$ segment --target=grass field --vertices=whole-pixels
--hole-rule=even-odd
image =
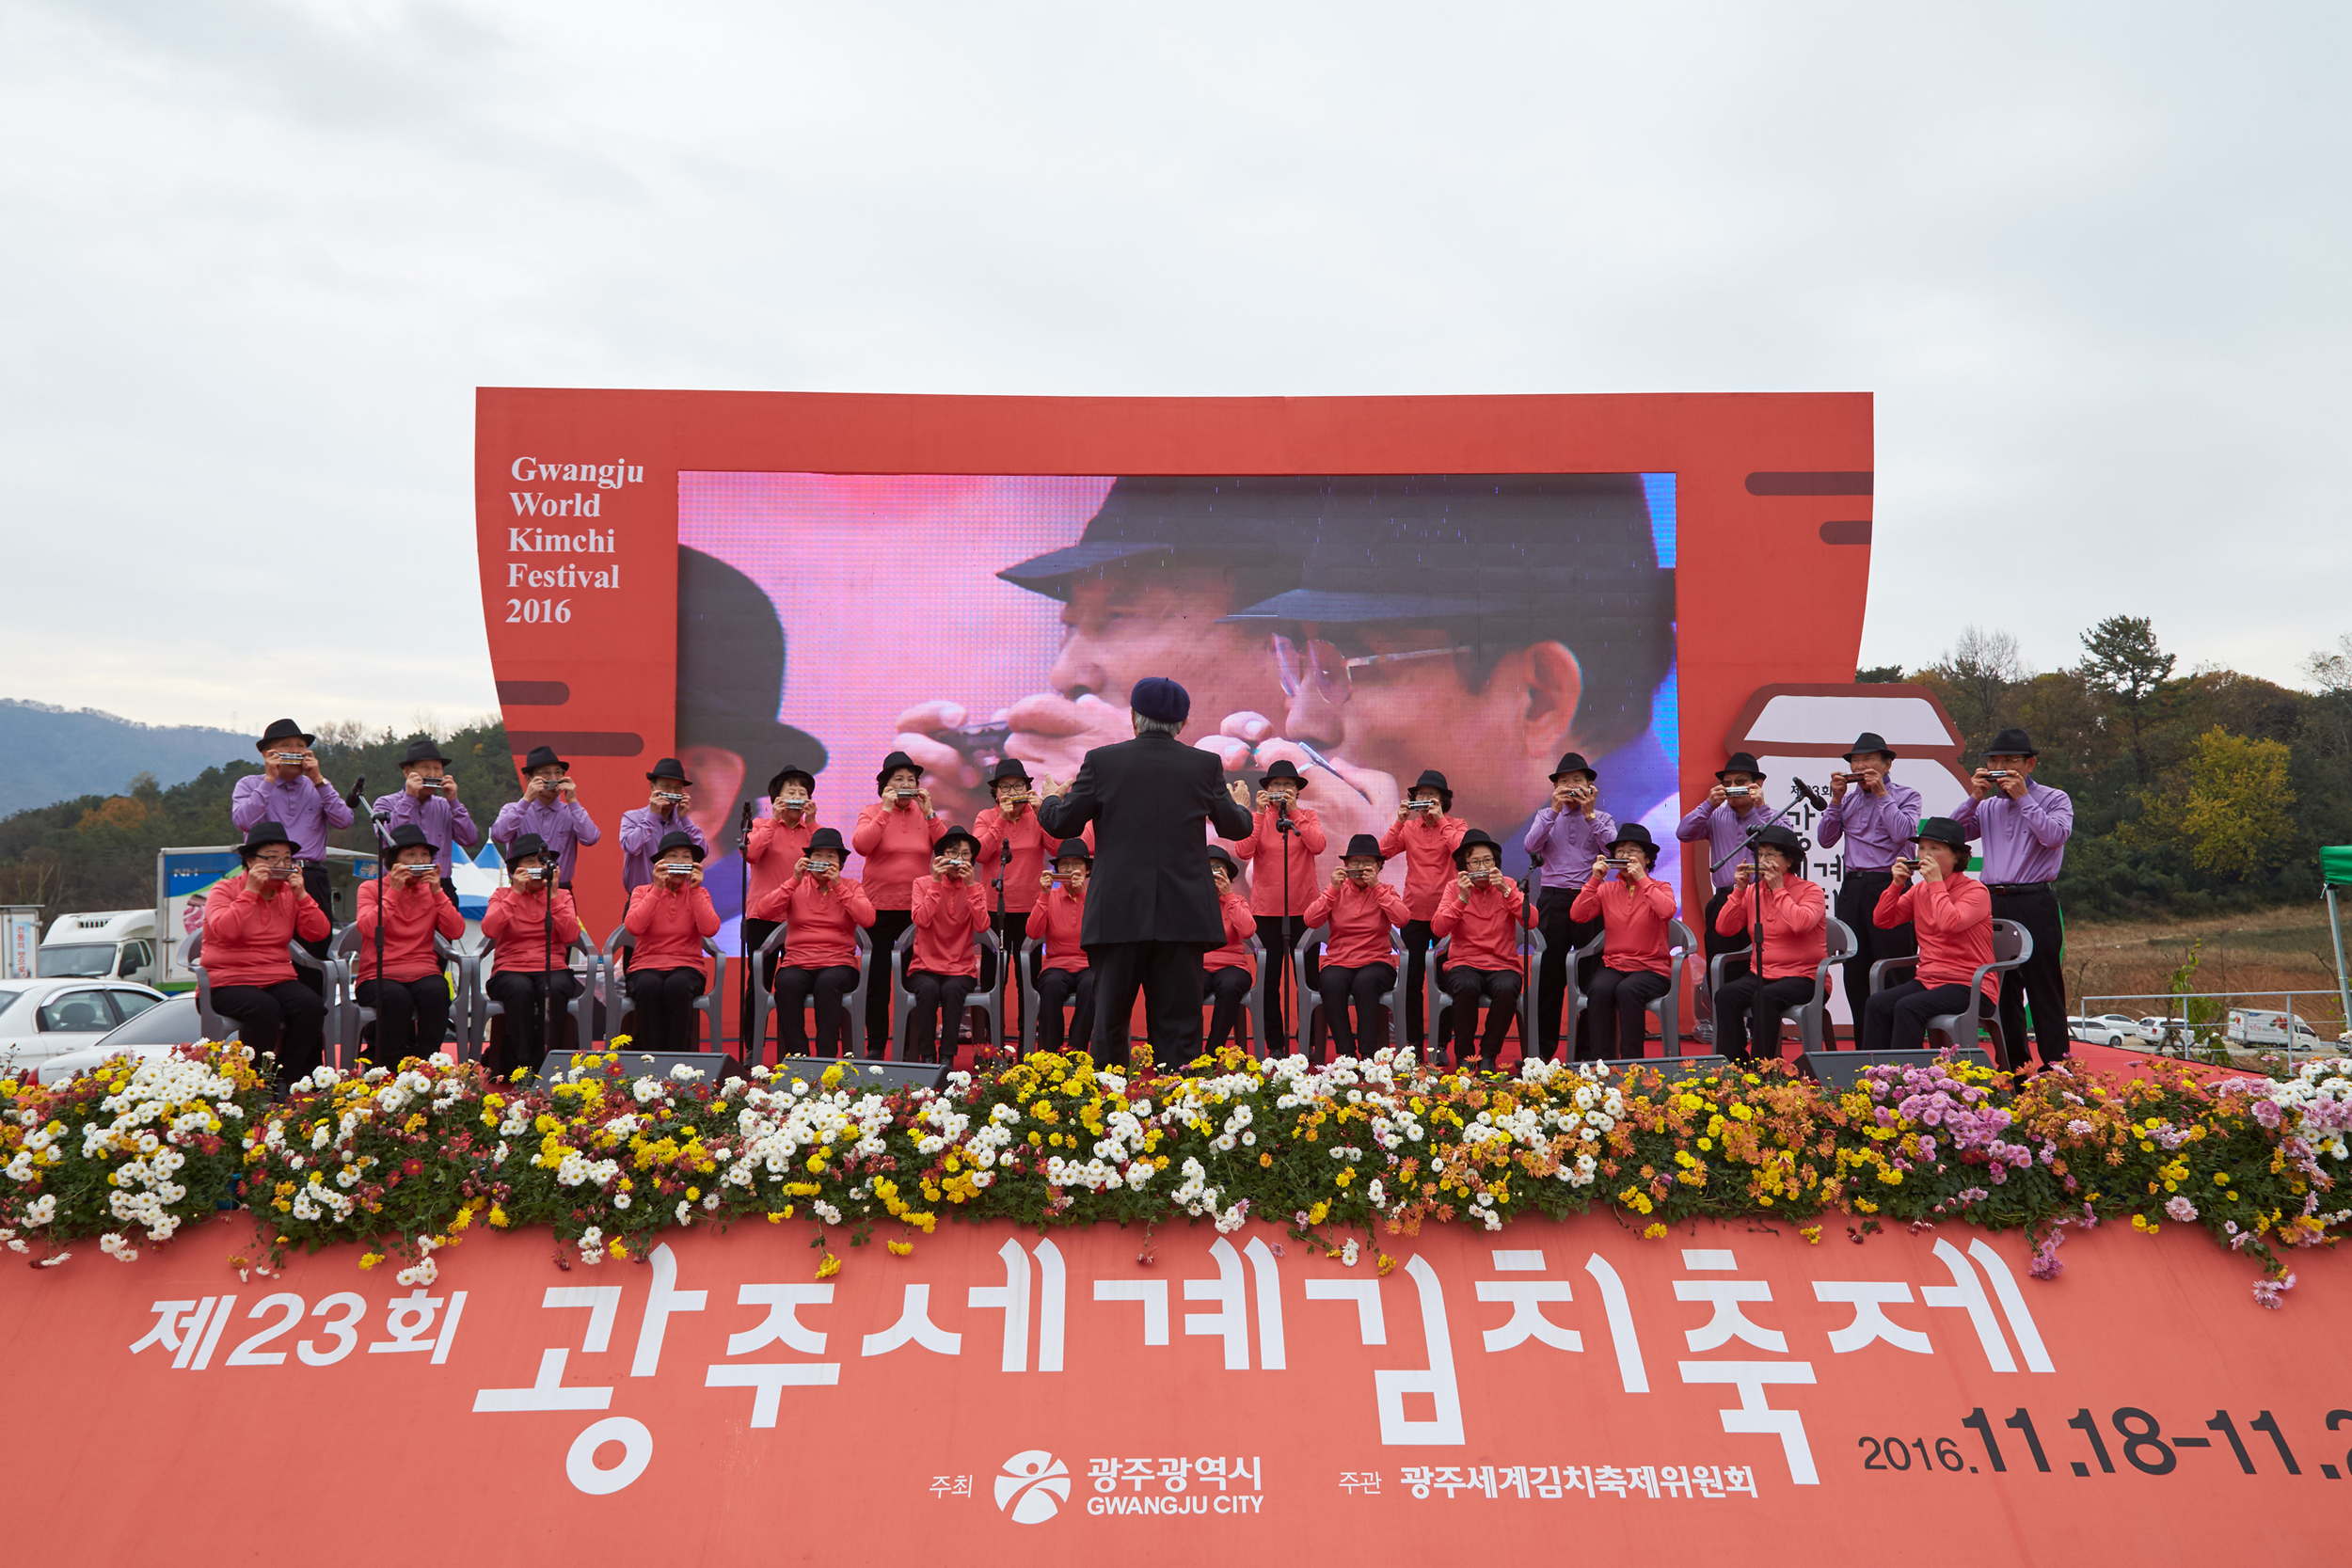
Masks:
[[[2192,946],[2200,942],[2198,970],[2185,990],[2230,993],[2240,1006],[2283,1008],[2280,990],[2322,994],[2297,996],[2294,1010],[2329,1039],[2344,1028],[2326,906],[2317,904],[2202,921],[2117,923],[2069,922],[2065,958],[2070,1006],[2079,1006],[2083,999],[2169,991],[2172,973],[2188,961]],[[2163,1011],[2161,1005],[2132,1003],[2100,1008],[2134,1014]]]

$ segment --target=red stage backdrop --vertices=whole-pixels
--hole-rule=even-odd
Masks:
[[[1578,748],[1600,763],[1602,806],[1665,837],[1685,796],[1702,793],[1752,692],[1772,682],[1810,689],[1851,682],[1863,617],[1870,531],[1871,407],[1867,394],[1296,399],[1036,399],[495,389],[478,394],[477,504],[483,597],[503,713],[516,754],[544,742],[565,754],[605,837],[576,871],[584,915],[598,934],[620,920],[618,816],[645,800],[644,771],[663,754],[685,760],[715,863],[735,847],[737,812],[786,761],[819,762],[819,820],[848,829],[883,752],[903,742],[925,760],[947,815],[969,825],[989,759],[1007,754],[1067,779],[1086,746],[1123,736],[1126,689],[1141,673],[1178,673],[1197,698],[1189,739],[1248,729],[1236,776],[1295,755],[1333,836],[1383,826],[1421,767],[1449,769],[1461,815],[1515,847],[1559,751]],[[1398,651],[1422,657],[1345,671],[1337,661]],[[713,895],[733,914],[733,877],[712,865]],[[1702,859],[1666,868],[1680,886],[1703,882]]]
[[[2304,1317],[2251,1310],[2242,1261],[2197,1233],[2077,1232],[2061,1282],[2028,1281],[2026,1243],[1952,1224],[1850,1241],[1833,1219],[1816,1245],[1787,1227],[1703,1225],[1646,1242],[1597,1216],[1384,1238],[1395,1267],[1347,1266],[1266,1225],[1139,1231],[947,1225],[903,1259],[866,1249],[822,1284],[794,1228],[681,1234],[643,1261],[557,1270],[546,1233],[469,1235],[428,1289],[401,1288],[343,1247],[243,1282],[218,1263],[244,1224],[225,1218],[122,1271],[92,1253],[50,1275],[0,1270],[0,1350],[9,1370],[0,1454],[12,1486],[11,1560],[124,1562],[167,1540],[174,1560],[503,1563],[554,1559],[980,1563],[1581,1560],[1945,1563],[2332,1561],[2352,1465],[2352,1346]],[[2352,1286],[2352,1264],[2316,1251],[2296,1259],[2306,1303]]]

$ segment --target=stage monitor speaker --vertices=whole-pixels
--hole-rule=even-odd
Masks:
[[[1942,1051],[1922,1049],[1904,1051],[1830,1051],[1802,1053],[1798,1061],[1800,1070],[1839,1092],[1852,1087],[1865,1069],[1879,1066],[1908,1067],[1931,1067],[1946,1054]],[[1980,1051],[1957,1053],[1960,1059],[1972,1058],[1989,1068],[1994,1064]]]
[[[631,1081],[644,1077],[669,1078],[673,1068],[682,1064],[698,1071],[706,1081],[715,1085],[724,1078],[744,1076],[734,1057],[722,1053],[675,1053],[598,1050],[590,1053],[606,1060],[606,1065],[588,1070],[600,1075],[609,1069],[611,1058],[617,1058],[624,1076]],[[548,1053],[541,1068],[541,1077],[548,1080],[572,1069],[576,1051],[561,1050]]]
[[[854,1073],[858,1083],[868,1088],[883,1091],[904,1086],[944,1089],[952,1062],[919,1063],[848,1058],[784,1056],[771,1070],[775,1078],[787,1081],[801,1077],[816,1087],[826,1070],[837,1065],[845,1069],[844,1086],[850,1073]]]

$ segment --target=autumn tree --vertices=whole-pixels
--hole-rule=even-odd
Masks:
[[[2217,875],[2250,880],[2282,863],[2294,844],[2296,794],[2289,782],[2290,748],[2283,743],[2233,735],[2217,725],[2197,738],[2185,789],[2177,798],[2150,801],[2143,821],[2161,822],[2181,840],[2198,868]]]

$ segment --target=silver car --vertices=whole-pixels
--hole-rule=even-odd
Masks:
[[[38,1080],[44,1085],[63,1082],[117,1055],[163,1056],[175,1047],[202,1037],[194,996],[184,993],[167,998],[144,1010],[91,1044],[47,1058],[38,1069]],[[230,1022],[223,1038],[236,1038],[235,1025]]]
[[[167,999],[161,991],[135,983],[74,976],[45,976],[40,978],[0,981],[0,1073],[16,1074],[38,1069],[55,1057],[92,1046],[123,1024],[150,1011]]]

